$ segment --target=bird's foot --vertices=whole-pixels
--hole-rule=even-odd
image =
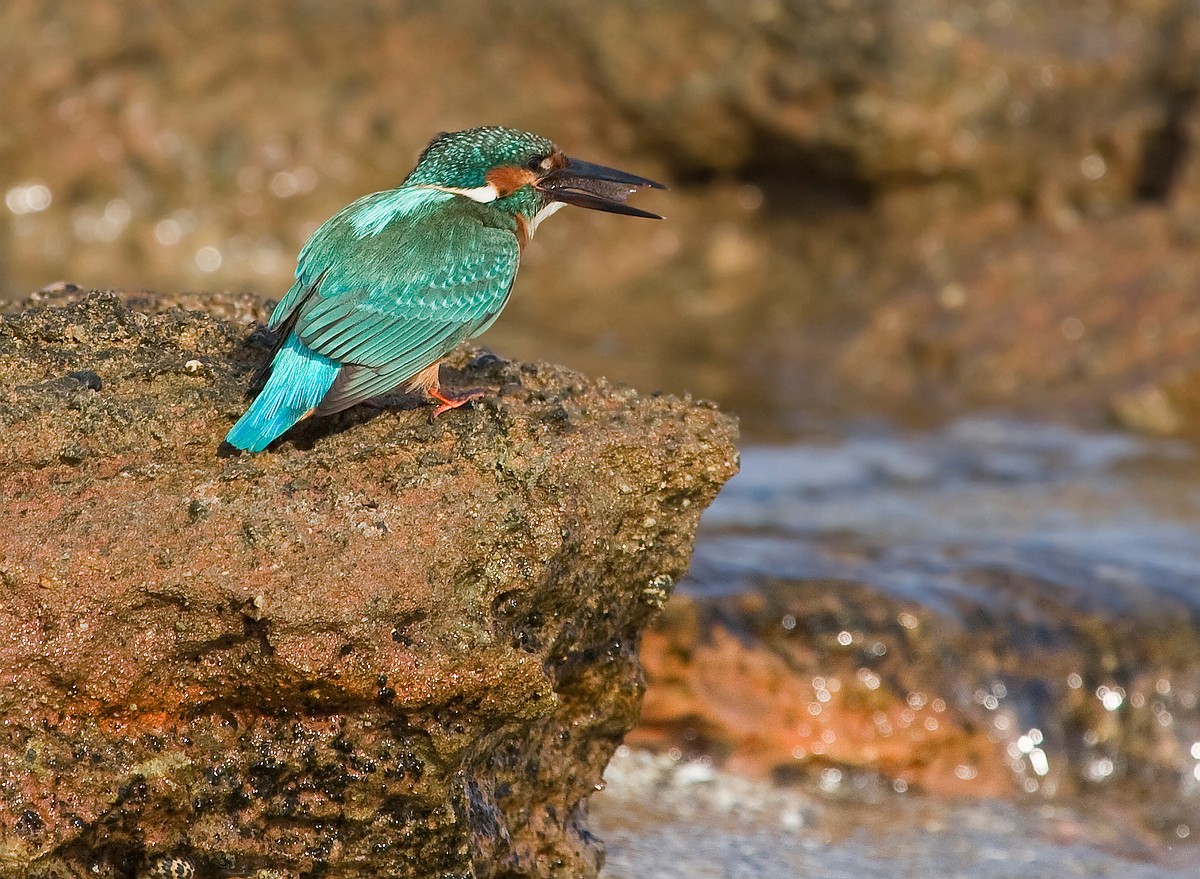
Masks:
[[[440,404],[432,412],[431,419],[435,419],[441,414],[451,409],[458,408],[475,399],[483,396],[489,391],[485,388],[477,388],[455,395],[447,395],[438,388],[434,387],[428,389],[427,394]]]

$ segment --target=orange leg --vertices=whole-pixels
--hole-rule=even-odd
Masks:
[[[435,418],[446,411],[460,407],[472,400],[483,396],[487,393],[486,389],[478,388],[453,396],[449,396],[441,392],[440,388],[436,385],[427,389],[428,395],[440,404],[433,411],[431,418]]]
[[[431,418],[435,418],[448,410],[460,407],[470,401],[486,394],[488,389],[482,388],[476,388],[460,394],[451,395],[443,393],[440,388],[439,372],[440,366],[440,361],[432,364],[424,369],[406,383],[405,390],[410,392],[422,390],[431,398],[439,404],[433,411]]]

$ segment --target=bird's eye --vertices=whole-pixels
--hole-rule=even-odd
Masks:
[[[542,156],[535,156],[528,161],[526,166],[530,171],[541,172],[547,170],[548,165],[547,161],[548,157]]]

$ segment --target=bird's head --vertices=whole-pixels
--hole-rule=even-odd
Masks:
[[[666,189],[662,184],[642,177],[566,156],[553,142],[532,133],[500,127],[483,127],[438,135],[424,151],[403,185],[444,189],[500,208],[531,222],[530,232],[542,218],[565,204],[626,215],[660,219],[657,215],[626,204],[630,194],[645,188]]]

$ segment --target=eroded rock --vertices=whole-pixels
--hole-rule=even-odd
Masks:
[[[736,468],[733,422],[710,407],[668,397],[644,397],[553,367],[460,357],[446,384],[490,385],[499,391],[470,409],[429,422],[428,411],[403,402],[304,425],[263,455],[218,457],[218,443],[244,406],[243,389],[263,350],[241,327],[178,309],[151,315],[131,309],[110,293],[62,306],[35,309],[0,322],[0,492],[0,631],[0,874],[124,876],[176,852],[201,874],[464,877],[592,876],[600,849],[585,827],[586,804],[613,750],[636,719],[642,688],[637,649],[640,634],[686,566],[698,515]]]

